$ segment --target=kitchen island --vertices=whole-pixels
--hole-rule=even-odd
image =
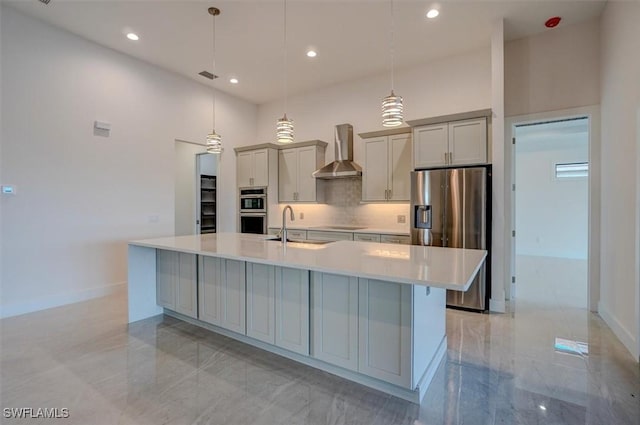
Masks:
[[[445,307],[446,289],[466,291],[485,260],[486,251],[347,241],[324,243],[282,243],[263,236],[229,233],[136,240],[129,243],[129,323],[164,313],[283,356],[414,402],[419,403],[446,352]]]

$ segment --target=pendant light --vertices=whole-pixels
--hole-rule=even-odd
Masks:
[[[390,1],[391,11],[390,52],[391,64],[391,94],[382,100],[382,109],[383,127],[395,127],[401,125],[403,122],[403,100],[401,96],[395,95],[394,90],[394,11],[393,0]]]
[[[286,114],[287,106],[287,94],[288,84],[287,77],[288,73],[287,60],[287,4],[286,0],[283,1],[283,13],[284,17],[283,28],[283,39],[284,61],[284,77],[283,81],[284,91],[284,114],[282,118],[278,119],[276,130],[277,141],[280,143],[292,143],[294,140],[294,132],[293,121],[288,119]]]
[[[216,104],[215,99],[215,87],[212,85],[212,132],[206,136],[206,153],[219,154],[223,152],[221,137],[215,130],[215,108]],[[212,58],[213,56],[212,65],[212,69],[213,79],[215,79],[215,37],[216,33],[215,28],[215,23],[216,17],[221,13],[219,9],[214,7],[208,8],[208,13],[213,16],[212,41]]]

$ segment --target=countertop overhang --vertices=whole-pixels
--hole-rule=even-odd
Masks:
[[[169,250],[243,261],[380,280],[423,286],[428,286],[461,291],[467,290],[486,259],[487,252],[483,250],[450,248],[351,241],[339,241],[321,245],[301,247],[291,243],[285,245],[280,242],[267,240],[272,236],[231,233],[218,233],[216,234],[182,236],[130,241],[130,245]]]

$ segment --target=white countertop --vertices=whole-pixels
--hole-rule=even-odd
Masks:
[[[333,232],[360,233],[397,235],[410,236],[410,231],[406,228],[393,229],[391,228],[380,228],[364,227],[360,229],[341,229],[333,228],[321,225],[313,226],[303,226],[289,225],[286,227],[290,230],[303,230],[307,231],[309,230]],[[269,226],[269,228],[275,228],[280,229],[280,226]]]
[[[267,240],[268,235],[253,235],[234,233],[219,233],[215,234],[183,236],[131,241],[130,245],[163,249],[258,263],[396,282],[464,291],[468,289],[473,279],[483,263],[487,253],[483,250],[476,250],[378,243],[372,242],[339,241],[321,245],[301,244],[288,243],[285,247],[281,242]]]

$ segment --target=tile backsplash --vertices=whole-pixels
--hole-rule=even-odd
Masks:
[[[402,231],[407,231],[409,224],[409,203],[361,203],[362,195],[362,180],[354,178],[327,180],[322,182],[319,189],[325,191],[325,204],[292,204],[296,219],[292,226],[351,225],[360,225],[373,228],[381,228]],[[276,211],[269,211],[269,226],[274,227],[280,227],[282,210],[286,204],[279,204]],[[405,215],[406,223],[398,223],[398,215]],[[305,217],[300,219],[300,212]]]

